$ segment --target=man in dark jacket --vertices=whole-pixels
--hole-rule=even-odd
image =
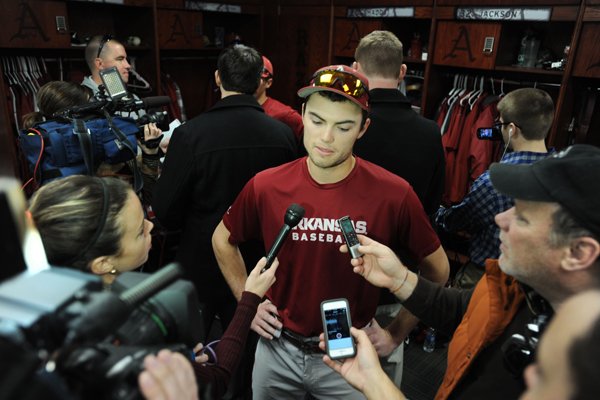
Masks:
[[[403,62],[403,46],[399,39],[390,31],[374,31],[361,39],[355,51],[355,68],[368,78],[370,87],[371,124],[367,132],[355,145],[354,150],[355,154],[384,168],[408,181],[411,185],[421,201],[427,214],[432,215],[439,207],[444,187],[445,160],[440,131],[435,122],[422,117],[412,109],[410,101],[397,89],[406,74],[406,66]]]
[[[403,62],[403,47],[401,41],[390,31],[374,31],[361,39],[355,51],[355,60],[354,67],[368,78],[371,110],[371,124],[366,133],[354,146],[355,154],[382,167],[406,180],[413,188],[428,215],[432,215],[439,207],[444,187],[445,158],[439,128],[435,122],[424,118],[412,109],[411,102],[397,89],[406,74],[406,66]],[[394,335],[384,334],[377,327],[387,325],[387,321],[395,316],[400,307],[388,292],[383,292],[377,314],[378,323],[374,323],[372,328],[366,328],[370,338],[375,344],[386,371],[396,384],[400,386],[403,367],[403,341],[408,332],[401,332]],[[403,261],[410,265],[412,261],[402,254]]]
[[[194,282],[201,302],[208,306],[206,321],[211,322],[213,313],[220,314],[222,324],[227,325],[235,309],[236,303],[221,273],[213,253],[211,242],[212,233],[226,211],[248,180],[258,172],[296,159],[296,141],[289,127],[267,116],[253,96],[258,86],[263,66],[262,57],[255,49],[240,45],[223,50],[219,57],[215,80],[221,91],[221,99],[211,109],[187,122],[175,131],[170,142],[163,170],[156,187],[153,203],[153,209],[161,224],[170,229],[182,229],[182,234],[175,258],[185,269],[188,278]],[[258,257],[253,255],[253,261],[248,265],[253,265]]]

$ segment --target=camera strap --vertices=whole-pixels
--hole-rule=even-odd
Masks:
[[[127,137],[114,123],[112,118],[108,112],[104,110],[105,117],[108,122],[110,128],[115,136],[115,142],[120,149],[125,148],[129,150],[132,154],[133,158],[128,163],[133,175],[133,188],[136,193],[140,193],[143,187],[143,177],[140,169],[137,163],[137,153],[134,149],[132,145],[129,141]]]
[[[85,123],[82,119],[73,119],[73,133],[78,137],[83,159],[87,170],[87,174],[91,176],[95,176],[95,171],[93,150],[93,146],[90,132]]]

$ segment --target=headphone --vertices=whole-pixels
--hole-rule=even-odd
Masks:
[[[512,138],[513,128],[509,128],[509,133],[507,143],[505,144],[503,152],[500,158],[501,159],[503,158],[506,153],[507,150],[509,146],[511,138]]]

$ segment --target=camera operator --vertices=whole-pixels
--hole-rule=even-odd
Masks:
[[[30,202],[29,214],[40,233],[49,264],[70,267],[100,275],[108,288],[120,273],[137,268],[146,261],[151,246],[150,235],[153,224],[145,218],[139,199],[128,185],[117,179],[75,175],[48,183],[36,192]],[[245,290],[235,312],[234,317],[215,351],[215,359],[211,365],[200,365],[197,361],[207,361],[206,357],[196,358],[194,369],[200,383],[212,383],[217,394],[224,394],[232,373],[238,365],[246,340],[247,335],[258,305],[265,293],[274,282],[278,261],[267,272],[259,274],[266,261],[263,257],[251,273],[245,285]],[[195,348],[197,353],[203,353],[200,345]]]
[[[103,83],[100,75],[100,71],[107,68],[116,67],[120,75],[123,82],[127,84],[129,77],[131,66],[128,61],[126,50],[121,43],[110,35],[96,36],[91,38],[86,47],[85,52],[85,56],[86,62],[90,70],[91,75],[85,77],[81,84],[91,89],[95,97],[99,92],[99,86]]]
[[[102,82],[100,71],[108,68],[115,67],[125,85],[127,85],[131,69],[125,48],[121,43],[110,35],[92,37],[85,49],[85,59],[91,74],[82,80],[82,85],[90,88],[96,97],[99,93]],[[151,204],[152,190],[157,179],[160,155],[158,145],[154,146],[162,134],[156,123],[143,124],[143,140],[137,141],[142,150],[142,172],[144,176],[144,183],[143,198],[144,204]],[[145,114],[144,110],[133,111],[135,116],[128,112],[120,115],[133,117],[137,119]],[[114,175],[120,170],[114,167],[103,171],[98,175]],[[140,99],[134,94],[129,94],[135,99]]]
[[[36,95],[39,111],[29,113],[23,116],[23,128],[28,129],[33,127],[37,124],[53,118],[53,114],[63,110],[82,105],[90,101],[93,92],[86,87],[72,82],[60,81],[50,81],[42,86],[38,91]]]

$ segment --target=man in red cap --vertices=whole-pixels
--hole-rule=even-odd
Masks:
[[[395,249],[410,254],[421,274],[438,283],[445,283],[449,271],[448,260],[416,194],[405,180],[352,154],[354,144],[365,132],[370,124],[368,80],[354,69],[341,65],[333,65],[317,70],[308,86],[299,90],[299,96],[306,99],[302,109],[304,128],[303,142],[308,156],[257,174],[245,187],[224,216],[213,235],[213,246],[220,268],[235,296],[239,299],[248,275],[237,245],[252,239],[262,239],[266,247],[271,245],[278,234],[288,205],[296,203],[304,208],[306,214],[291,232],[278,255],[280,264],[276,282],[268,293],[252,323],[252,329],[261,336],[257,347],[253,375],[253,394],[255,399],[303,399],[307,393],[320,398],[363,399],[362,395],[322,362],[318,336],[322,330],[320,303],[325,299],[344,298],[349,300],[352,323],[359,328],[371,323],[379,298],[380,290],[353,273],[348,264],[348,256],[339,252],[343,239],[337,220],[347,214],[352,218],[357,232],[376,237]],[[403,313],[392,323],[402,327],[416,322],[410,314]]]
[[[292,130],[297,140],[298,144],[302,143],[303,125],[302,118],[298,112],[289,106],[284,104],[279,101],[267,96],[267,90],[272,86],[273,82],[274,72],[272,64],[268,58],[264,56],[262,56],[264,66],[262,71],[260,83],[258,88],[254,95],[258,102],[263,108],[266,114],[288,125]]]

